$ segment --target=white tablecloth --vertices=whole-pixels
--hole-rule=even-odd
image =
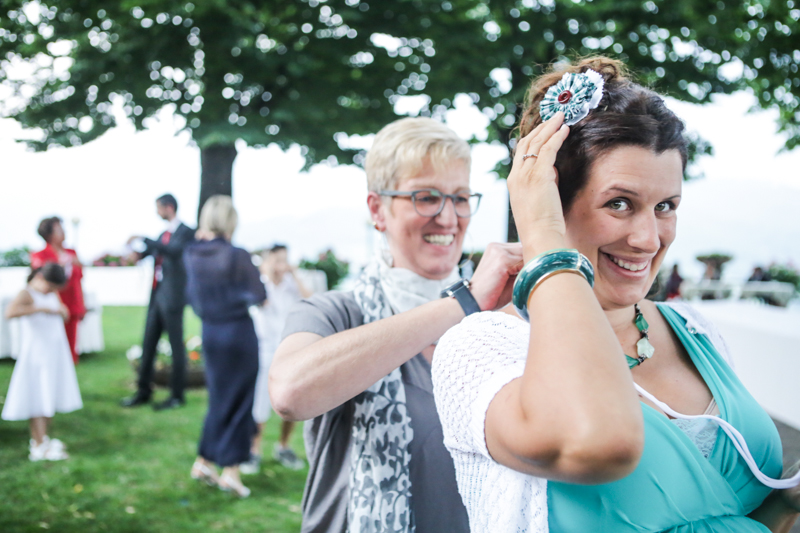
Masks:
[[[84,293],[87,313],[83,321],[79,324],[78,333],[78,350],[79,354],[103,351],[105,346],[102,325],[102,316],[103,308],[97,301],[95,293]],[[16,357],[19,351],[20,343],[19,324],[18,319],[5,320],[5,308],[14,297],[5,296],[0,301],[0,358]]]
[[[84,267],[83,286],[86,304],[89,311],[79,327],[78,334],[78,353],[100,352],[105,348],[102,327],[103,306],[146,306],[149,300],[153,277],[152,262],[144,261],[134,267]],[[25,280],[29,272],[29,268],[19,267],[17,268],[0,268],[0,358],[13,357],[18,351],[19,341],[18,326],[15,320],[7,321],[3,318],[5,307],[25,284]],[[327,290],[325,273],[321,271],[298,270],[298,276],[307,287],[314,292],[323,292]]]

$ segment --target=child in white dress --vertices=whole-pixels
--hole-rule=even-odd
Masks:
[[[254,438],[251,450],[251,459],[239,467],[242,474],[252,474],[258,471],[261,457],[260,453],[264,427],[272,411],[269,397],[267,377],[273,356],[280,342],[287,315],[292,305],[301,299],[311,296],[311,291],[307,290],[295,276],[293,267],[288,263],[288,251],[285,245],[277,244],[262,255],[262,263],[260,269],[267,293],[267,303],[252,315],[259,341],[259,371],[257,379],[253,412],[253,416],[258,425],[258,432]],[[306,465],[289,446],[289,439],[294,428],[295,422],[282,421],[279,442],[275,444],[274,458],[286,467],[295,470],[302,469]]]
[[[57,292],[67,280],[63,267],[54,263],[47,263],[42,268],[34,270],[28,278],[28,286],[7,306],[6,319],[19,318],[21,327],[21,347],[12,375],[2,414],[3,420],[29,420],[31,434],[29,460],[33,461],[48,460],[62,460],[68,457],[65,447],[60,440],[48,438],[47,431],[55,412],[70,412],[83,407],[74,366],[63,323],[69,318],[69,313],[59,299]]]

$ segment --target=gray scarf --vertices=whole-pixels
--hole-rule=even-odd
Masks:
[[[411,533],[415,531],[414,517],[411,509],[410,446],[413,435],[401,371],[399,367],[354,398],[353,436],[349,486],[348,527],[349,533]],[[362,312],[366,324],[406,311],[438,298],[440,291],[459,279],[456,268],[446,280],[428,280],[406,269],[392,268],[381,259],[376,257],[365,267],[354,289],[355,300]]]

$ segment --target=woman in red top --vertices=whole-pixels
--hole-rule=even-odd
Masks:
[[[68,280],[65,286],[60,290],[59,295],[62,302],[68,310],[70,316],[65,322],[65,327],[74,363],[78,363],[78,356],[76,344],[78,323],[84,318],[86,311],[81,283],[82,275],[82,267],[74,250],[63,248],[65,236],[60,217],[50,217],[41,221],[38,228],[39,235],[46,241],[45,249],[31,254],[31,267],[34,269],[42,267],[45,263],[54,262],[64,267]]]

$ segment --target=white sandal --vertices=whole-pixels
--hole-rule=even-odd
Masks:
[[[61,451],[66,451],[66,445],[60,440],[56,438],[51,438],[45,435],[42,442],[47,444],[49,448],[52,448]]]
[[[34,439],[30,439],[29,444],[29,461],[36,462],[46,460],[47,445],[44,441],[38,445],[36,443]]]
[[[58,461],[68,459],[69,457],[64,448],[63,443],[54,439],[58,443],[56,444],[51,440],[46,437],[41,444],[37,445],[33,439],[30,440],[29,453],[29,461],[36,462],[45,460],[50,461]]]
[[[247,498],[251,493],[250,489],[246,487],[239,481],[235,480],[226,474],[223,474],[219,480],[219,485],[220,489],[226,492],[231,492],[241,498]]]
[[[219,478],[215,470],[207,465],[196,460],[191,469],[190,475],[192,479],[203,482],[210,486],[217,486],[219,482]]]
[[[69,454],[62,448],[60,449],[56,447],[48,446],[48,447],[45,453],[45,458],[49,461],[57,461],[64,460],[69,458]]]

